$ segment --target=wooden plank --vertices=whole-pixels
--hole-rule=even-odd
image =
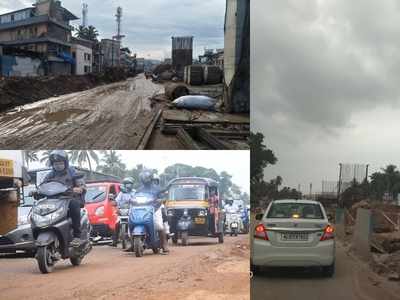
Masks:
[[[157,113],[155,115],[153,119],[147,128],[138,147],[137,146],[137,150],[142,150],[146,149],[146,147],[150,138],[154,128],[158,121],[161,115],[162,111],[160,108]]]
[[[162,117],[165,122],[173,122],[180,123],[178,122],[187,123],[217,123],[240,124],[250,124],[250,120],[249,116],[245,115],[228,114],[224,113],[217,112],[201,111],[195,111],[171,109],[163,110]]]
[[[178,128],[176,136],[179,142],[187,149],[195,150],[199,150],[201,149],[197,144],[192,138],[187,131],[182,128]]]
[[[209,145],[214,149],[223,150],[234,150],[235,148],[230,147],[224,143],[219,139],[202,128],[197,128],[196,131],[196,133],[199,139],[203,141]]]

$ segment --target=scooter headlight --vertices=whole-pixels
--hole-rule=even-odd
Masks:
[[[171,209],[167,211],[167,216],[171,216],[170,217],[174,216],[174,211]]]
[[[32,219],[36,226],[40,227],[44,227],[53,222],[54,222],[59,219],[64,215],[65,211],[65,210],[64,206],[61,206],[61,207],[52,213],[44,215],[44,216],[39,214],[33,213],[32,215]]]
[[[183,216],[187,217],[188,215],[188,211],[186,208],[183,212]]]
[[[60,208],[60,205],[61,207],[62,203],[58,202],[42,201],[44,202],[39,203],[33,208],[33,212],[36,214],[43,216],[44,216],[53,212]]]

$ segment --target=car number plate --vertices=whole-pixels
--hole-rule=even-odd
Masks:
[[[308,239],[308,233],[299,233],[301,232],[292,233],[284,232],[286,233],[281,233],[281,239],[285,241],[307,241]]]
[[[205,224],[205,218],[195,218],[195,223],[198,224]]]
[[[237,223],[233,223],[232,222],[231,227],[235,228],[238,227]]]
[[[14,168],[13,162],[12,160],[2,159],[0,159],[0,176],[9,177],[13,177],[14,173],[13,166]]]

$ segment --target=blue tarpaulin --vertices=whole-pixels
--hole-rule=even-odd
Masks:
[[[72,55],[66,52],[63,52],[57,56],[61,58],[65,61],[72,64],[75,64],[75,59],[71,56]]]

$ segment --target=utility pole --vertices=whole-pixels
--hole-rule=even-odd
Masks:
[[[342,177],[341,179],[342,169],[342,163],[340,163],[339,166],[340,167],[339,172],[338,190],[337,199],[338,197],[338,205],[341,206],[341,183]]]
[[[311,201],[312,198],[312,183],[310,183],[309,190],[309,195]]]

